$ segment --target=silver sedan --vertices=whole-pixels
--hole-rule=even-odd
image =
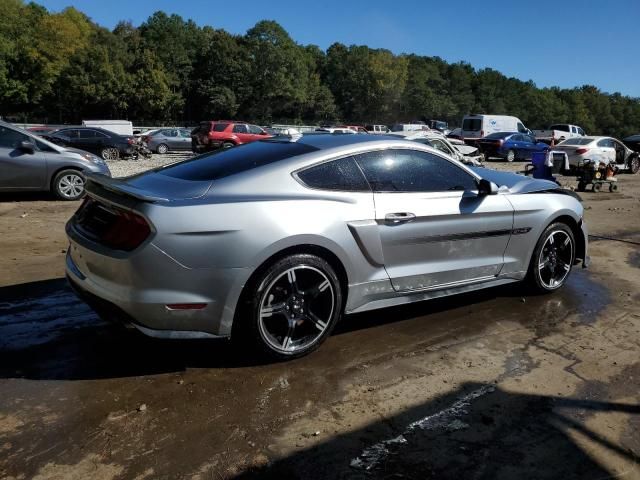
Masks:
[[[550,182],[479,168],[470,168],[430,147],[401,139],[379,136],[312,134],[287,138],[281,137],[204,155],[125,179],[91,176],[87,184],[88,198],[66,226],[70,242],[67,258],[67,275],[73,287],[101,316],[132,325],[148,335],[166,338],[228,337],[276,359],[303,356],[318,347],[343,315],[526,280],[531,291],[551,292],[563,286],[576,262],[587,263],[587,234],[580,198]]]
[[[166,128],[153,131],[151,134],[147,134],[143,136],[145,138],[147,147],[152,151],[159,154],[165,154],[171,151],[191,151],[191,133],[189,129],[183,128]]]

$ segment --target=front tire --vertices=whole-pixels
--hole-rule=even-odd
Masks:
[[[629,161],[629,169],[628,171],[632,174],[637,174],[640,170],[640,157],[636,155]]]
[[[507,151],[506,160],[511,163],[512,162],[516,159],[516,155],[514,150],[511,149]]]
[[[156,152],[159,154],[165,154],[167,153],[169,149],[167,145],[165,144],[159,144],[156,149]]]
[[[249,285],[245,296],[247,300],[235,321],[231,339],[254,352],[273,360],[282,360],[300,357],[313,352],[329,336],[342,312],[343,298],[339,279],[330,264],[320,257],[308,254],[294,254],[279,260],[267,268]]]
[[[230,141],[225,141],[227,142],[223,142],[222,147],[225,149],[231,148],[235,146],[235,144],[234,143]]]
[[[548,293],[563,287],[571,272],[575,260],[576,250],[576,242],[571,228],[564,223],[557,222],[550,225],[544,230],[537,243],[529,265],[528,282],[536,293]]]
[[[59,199],[67,201],[72,201],[77,200],[83,197],[85,193],[85,178],[79,171],[68,169],[67,170],[63,170],[56,175],[52,183],[52,190]]]

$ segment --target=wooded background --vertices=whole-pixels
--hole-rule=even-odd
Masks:
[[[544,128],[553,123],[576,123],[590,133],[622,137],[640,132],[640,100],[615,93],[609,94],[589,85],[571,89],[537,88],[534,83],[507,77],[492,69],[477,70],[467,63],[448,63],[439,58],[407,54],[395,55],[388,50],[336,43],[324,51],[315,45],[298,45],[279,24],[273,21],[261,21],[241,36],[208,26],[202,27],[179,16],[156,12],[138,27],[122,21],[111,31],[92,22],[87,16],[72,7],[53,14],[41,6],[16,0],[0,0],[0,117],[19,122],[79,123],[81,119],[129,119],[138,125],[191,124],[200,120],[237,118],[262,124],[274,122],[305,123],[338,121],[381,124],[430,118],[448,121],[457,127],[466,113],[488,113],[516,115],[530,128]]]

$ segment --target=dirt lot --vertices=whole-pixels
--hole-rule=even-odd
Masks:
[[[149,339],[102,323],[67,289],[63,277],[65,242],[64,224],[78,204],[51,201],[45,196],[0,197],[1,258],[0,276],[0,479],[230,478],[482,478],[491,479],[524,478],[640,478],[640,177],[620,176],[621,193],[583,193],[590,230],[592,266],[587,270],[575,269],[566,288],[549,296],[524,296],[519,288],[503,288],[347,317],[317,353],[291,363],[260,365],[239,357],[226,342],[168,342]]]

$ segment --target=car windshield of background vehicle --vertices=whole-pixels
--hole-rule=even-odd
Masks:
[[[186,161],[155,170],[157,173],[180,179],[192,181],[199,181],[216,180],[295,156],[312,152],[319,149],[302,143],[290,142],[258,141],[229,149],[221,150],[198,156]]]
[[[509,132],[496,132],[498,133],[493,133],[489,135],[488,135],[484,138],[491,139],[503,139],[513,134]]]

